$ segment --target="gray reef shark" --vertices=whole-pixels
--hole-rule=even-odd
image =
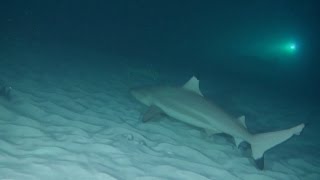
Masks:
[[[199,88],[199,82],[196,77],[192,77],[183,87],[155,87],[135,88],[130,90],[130,92],[137,100],[150,107],[145,113],[142,120],[145,122],[164,114],[168,116],[188,124],[204,129],[212,134],[223,133],[231,135],[235,140],[237,147],[243,140],[251,144],[252,156],[255,161],[257,168],[262,170],[264,167],[264,153],[271,148],[285,141],[294,135],[299,135],[303,129],[305,125],[303,124],[287,129],[278,131],[256,134],[251,134],[247,129],[244,116],[236,118],[225,112],[216,105],[204,98]]]

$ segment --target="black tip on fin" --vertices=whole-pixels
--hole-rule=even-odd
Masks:
[[[256,159],[254,160],[257,168],[260,170],[263,170],[264,168],[264,156],[260,157],[262,158]]]

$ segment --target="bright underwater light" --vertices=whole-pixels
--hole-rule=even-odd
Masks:
[[[295,43],[291,42],[292,43],[287,43],[284,48],[286,52],[291,54],[295,53],[297,49],[297,45]]]
[[[296,45],[295,44],[291,44],[289,48],[292,50],[295,50],[296,49]]]

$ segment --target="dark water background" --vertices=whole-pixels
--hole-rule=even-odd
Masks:
[[[320,17],[318,12],[319,2],[315,0],[302,1],[298,0],[280,0],[258,1],[250,0],[238,1],[234,0],[220,1],[171,1],[123,0],[111,1],[95,0],[91,1],[77,0],[53,0],[49,1],[35,0],[26,1],[16,0],[5,0],[0,2],[0,48],[2,66],[32,64],[49,73],[58,68],[62,64],[68,64],[68,71],[73,71],[73,67],[88,66],[92,72],[103,71],[103,66],[111,66],[117,61],[103,56],[118,56],[125,57],[129,63],[152,66],[170,72],[195,74],[202,80],[224,79],[237,88],[262,88],[295,98],[300,97],[314,103],[319,100],[320,64],[318,52],[319,48]],[[274,52],[270,53],[267,49],[286,39],[295,39],[299,47],[297,53],[289,57]]]

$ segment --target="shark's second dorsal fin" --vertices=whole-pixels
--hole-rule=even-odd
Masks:
[[[200,90],[199,87],[199,81],[194,75],[183,87],[183,88],[194,92],[202,96],[203,96],[203,95]]]

